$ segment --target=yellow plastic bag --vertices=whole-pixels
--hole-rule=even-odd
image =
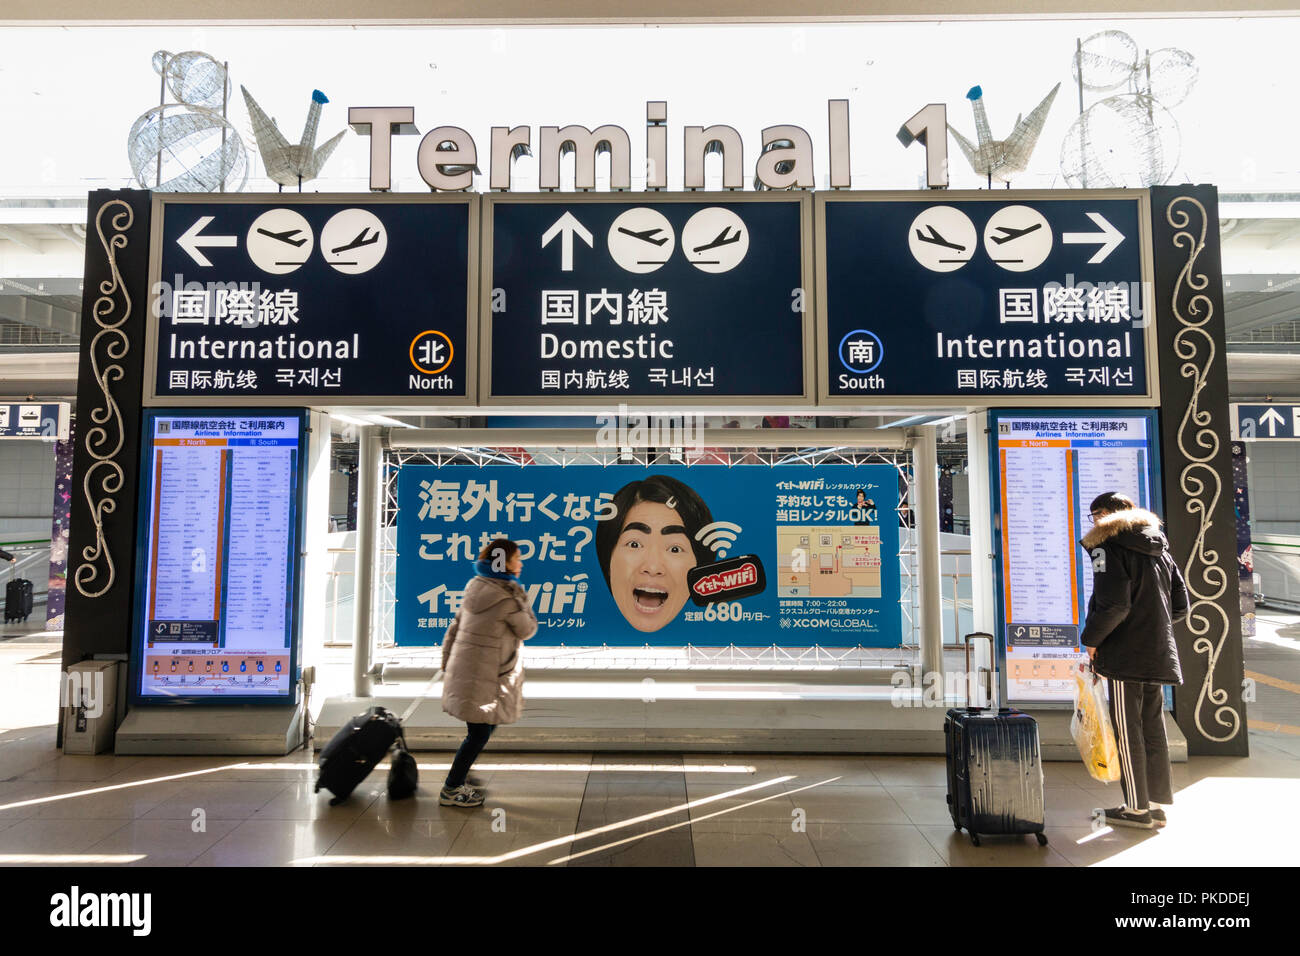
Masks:
[[[1071,733],[1089,774],[1100,782],[1116,782],[1121,778],[1116,741],[1102,685],[1086,661],[1081,661],[1075,671],[1075,695],[1074,712],[1071,722]]]

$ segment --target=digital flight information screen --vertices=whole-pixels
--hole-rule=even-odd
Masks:
[[[240,411],[212,413],[205,409],[201,414],[152,411],[146,414],[141,488],[143,527],[138,558],[136,631],[132,696],[139,701],[292,702],[296,690],[296,649],[305,423],[304,415]]]
[[[1139,507],[1158,512],[1158,452],[1152,412],[1064,411],[1038,414],[996,412],[991,417],[997,516],[998,594],[1008,699],[1050,702],[1071,701],[1073,689],[1072,669],[1082,650],[1079,643],[1093,586],[1091,562],[1079,542],[1090,531],[1089,506],[1102,493],[1118,491],[1128,495]]]

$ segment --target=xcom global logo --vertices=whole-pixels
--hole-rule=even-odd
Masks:
[[[839,346],[839,357],[842,364],[849,372],[856,374],[866,374],[875,370],[880,364],[883,358],[883,345],[879,337],[869,330],[859,329],[850,332],[843,337]]]

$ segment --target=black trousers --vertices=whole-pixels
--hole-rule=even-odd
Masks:
[[[444,785],[449,789],[454,789],[464,784],[472,765],[486,745],[495,728],[494,724],[480,723],[467,723],[467,735],[458,750]]]
[[[1168,745],[1163,715],[1163,686],[1158,684],[1109,679],[1110,714],[1116,737],[1121,769],[1121,781],[1126,807],[1139,811],[1148,809],[1151,801],[1167,805],[1173,801]]]

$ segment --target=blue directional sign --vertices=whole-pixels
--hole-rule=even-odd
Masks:
[[[1051,198],[1051,194],[983,191],[904,199],[904,194],[837,194],[817,196],[819,308],[819,401],[829,403],[889,396],[967,401],[995,400],[1001,406],[1094,397],[1133,402],[1151,398],[1150,335],[1144,289],[1143,193],[1070,194],[1070,199]]]
[[[68,438],[70,419],[70,404],[66,403],[22,403],[0,404],[0,439],[15,438],[42,438],[63,440]]]
[[[473,403],[476,368],[469,331],[473,257],[477,249],[477,198],[461,194],[386,201],[375,198],[310,195],[268,197],[268,201],[156,201],[162,217],[155,279],[153,399],[162,402],[212,403],[327,400],[344,403],[419,396],[438,404]]]
[[[1300,440],[1300,404],[1263,404],[1257,405],[1233,404],[1234,439],[1243,440]]]
[[[574,405],[710,401],[811,404],[813,400],[811,330],[810,198],[790,194],[751,196],[693,193],[682,195],[552,195],[536,197],[486,197],[484,211],[486,237],[481,304],[484,342],[481,358],[483,404],[516,404],[522,401]]]

